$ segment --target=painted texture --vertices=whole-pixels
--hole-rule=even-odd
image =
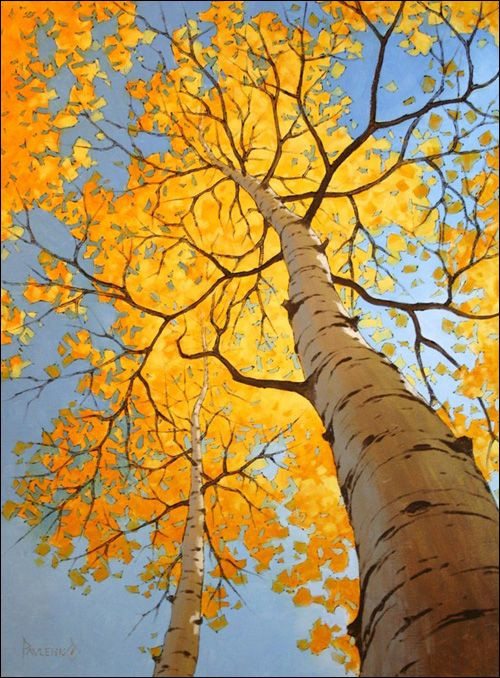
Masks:
[[[37,562],[59,568],[86,597],[93,586],[129,571],[128,591],[163,613],[182,576],[178,559],[189,514],[192,468],[185,446],[206,360],[210,374],[210,398],[199,412],[207,446],[204,454],[205,546],[208,557],[201,608],[210,635],[238,622],[237,592],[249,568],[269,575],[268,585],[308,615],[309,630],[291,631],[291,644],[311,659],[322,655],[339,674],[357,672],[359,641],[365,674],[491,673],[493,626],[487,624],[494,593],[492,503],[470,456],[490,481],[497,467],[497,169],[495,112],[498,3],[299,2],[285,9],[235,2],[216,2],[170,24],[172,3],[1,3],[8,25],[3,109],[6,214],[2,224],[9,287],[2,295],[6,355],[1,374],[26,403],[34,395],[48,412],[38,428],[11,446],[22,464],[2,513],[36,533]],[[361,570],[361,611],[355,623],[360,590],[349,566],[355,535]]]

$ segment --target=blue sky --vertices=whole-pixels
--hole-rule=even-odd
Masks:
[[[138,647],[159,644],[168,623],[168,608],[164,607],[155,621],[151,615],[129,636],[133,626],[148,608],[144,598],[126,593],[125,584],[133,584],[138,567],[130,565],[121,579],[109,579],[97,585],[84,597],[80,590],[71,590],[65,570],[35,565],[36,532],[16,543],[26,530],[21,523],[3,521],[2,572],[4,587],[2,606],[6,622],[2,628],[2,666],[4,676],[134,676],[151,674],[152,664],[148,654],[139,652]],[[297,650],[296,640],[307,637],[312,624],[320,615],[319,607],[296,608],[286,594],[277,595],[270,591],[277,569],[252,577],[241,592],[246,603],[241,610],[226,613],[230,625],[217,634],[204,624],[197,676],[345,676],[344,668],[333,662],[329,652],[316,656]],[[62,380],[50,386],[50,393],[28,405],[28,398],[10,398],[19,388],[18,382],[3,385],[2,432],[3,450],[8,452],[19,439],[35,440],[59,407],[65,406],[75,382]],[[367,41],[364,59],[352,64],[347,75],[338,82],[354,99],[347,124],[363,124],[373,65],[374,41]],[[383,71],[382,86],[393,80],[398,83],[401,97],[421,92],[410,60],[398,50],[389,53],[387,73]],[[58,322],[49,319],[37,332],[37,341],[24,349],[24,355],[35,364],[43,358],[47,365],[63,331]],[[170,28],[182,22],[184,11],[191,16],[209,6],[210,2],[163,3],[139,2],[139,11],[147,15],[153,24],[159,21],[158,6],[163,4]],[[103,82],[101,92],[109,101],[107,115],[117,120],[127,114],[117,87],[108,90]],[[3,461],[2,490],[4,501],[13,495],[11,487],[12,477],[20,471],[12,455],[6,454]],[[7,258],[4,268],[5,278],[13,280],[19,273],[21,260],[26,267],[33,263],[28,253]],[[98,168],[114,187],[119,188],[126,174],[110,164],[105,154]],[[284,5],[272,2],[245,2],[248,17],[263,10],[283,12]],[[62,141],[70,149],[76,137],[85,135],[85,122],[75,130],[67,130]],[[88,324],[95,327],[107,323],[102,310],[89,308]],[[63,99],[71,84],[70,73],[63,69],[56,83]],[[51,229],[44,229],[53,244],[64,247],[57,224],[50,222]],[[381,115],[392,115],[394,106],[392,95],[381,95]],[[428,315],[427,328],[434,337],[439,334],[441,318]],[[40,41],[42,52],[50,59],[51,41]],[[342,621],[340,610],[338,616],[324,615],[326,622]],[[479,67],[488,72],[488,59],[482,59]],[[349,576],[355,575],[355,558],[349,568]],[[141,76],[136,66],[129,77]],[[71,646],[73,650],[69,656],[62,656]],[[42,651],[43,656],[33,654],[34,649]],[[109,70],[110,78],[121,78]]]

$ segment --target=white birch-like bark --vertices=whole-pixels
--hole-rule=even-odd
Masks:
[[[309,225],[288,210],[270,188],[263,189],[254,178],[222,164],[210,153],[212,163],[250,193],[262,215],[278,232],[290,281],[287,308],[305,378],[311,380],[310,400],[324,423],[326,437],[333,446],[338,480],[354,531],[360,567],[361,604],[358,618],[350,630],[356,637],[362,660],[361,676],[449,676],[498,676],[498,512],[488,487],[474,462],[469,438],[456,439],[434,411],[422,399],[410,391],[397,369],[382,355],[368,347],[349,318],[334,287],[323,247]]]
[[[156,662],[153,675],[160,677],[168,676],[189,677],[194,675],[198,659],[200,630],[202,619],[201,605],[204,570],[204,526],[205,518],[204,499],[202,491],[203,478],[202,473],[202,454],[200,424],[200,411],[208,389],[208,369],[205,361],[202,388],[193,408],[191,419],[191,467],[189,503],[186,524],[181,547],[181,573],[171,611],[170,624],[165,636],[161,654]]]

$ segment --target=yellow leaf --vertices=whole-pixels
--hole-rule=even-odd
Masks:
[[[149,30],[145,30],[142,34],[142,41],[146,44],[151,44],[157,34],[155,31],[151,30],[147,29]]]
[[[74,126],[77,124],[78,120],[77,116],[68,113],[60,112],[56,117],[54,121],[54,126],[55,126],[61,129],[69,128]]]
[[[308,18],[309,24],[314,28],[318,26],[319,22],[319,20],[317,16],[313,13],[311,13]]]
[[[109,575],[109,569],[106,567],[98,567],[92,574],[93,577],[95,581],[99,582],[105,580]]]
[[[385,343],[382,347],[382,351],[388,356],[390,357],[394,354],[395,350],[395,346],[394,345],[389,343]]]
[[[69,571],[68,575],[72,582],[77,586],[82,586],[86,581],[85,577],[83,576],[79,570],[74,569]]]
[[[93,164],[92,158],[90,157],[88,152],[91,146],[91,144],[86,140],[82,138],[78,138],[75,142],[73,149],[73,156],[76,161],[83,167],[88,168]]]
[[[463,166],[464,170],[469,171],[473,166],[476,162],[482,158],[482,154],[478,152],[473,152],[469,153],[465,153],[454,160],[454,163]]]
[[[27,366],[31,364],[31,361],[27,360],[23,360],[19,355],[15,355],[8,359],[2,361],[2,379],[16,379],[20,377],[22,372]]]
[[[377,342],[383,341],[383,340],[391,338],[393,336],[391,330],[388,328],[381,330],[377,330],[372,334],[372,338]]]
[[[252,471],[253,470],[260,470],[266,468],[267,464],[265,459],[257,459],[256,461],[251,464]]]
[[[421,87],[424,93],[429,93],[433,91],[435,87],[436,82],[435,79],[427,75],[423,78],[422,84],[421,82]]]
[[[383,293],[388,291],[392,291],[394,288],[394,282],[390,275],[378,280],[377,285],[380,291]]]
[[[227,621],[225,615],[223,615],[210,622],[209,621],[209,625],[214,631],[218,632],[223,628],[227,626]]]
[[[492,140],[492,135],[490,131],[489,130],[485,132],[479,137],[479,141],[481,145],[485,146],[489,144]]]
[[[434,113],[430,115],[429,122],[429,127],[434,131],[438,131],[442,123],[442,117]]]
[[[312,596],[309,590],[305,587],[301,587],[295,595],[293,599],[293,603],[298,606],[305,606],[309,605],[312,601]]]
[[[414,45],[415,49],[410,51],[410,53],[415,54],[422,53],[420,54],[426,55],[428,54],[436,38],[428,35],[420,31],[417,30],[413,32],[410,38],[411,43]]]
[[[454,202],[448,207],[448,213],[451,214],[455,214],[461,211],[463,206],[462,205],[461,201],[458,200]]]
[[[345,70],[345,65],[338,61],[336,61],[332,69],[332,74],[334,78],[337,78],[341,76]]]
[[[42,556],[45,556],[50,550],[50,546],[46,542],[42,542],[36,547],[35,552]]]
[[[328,625],[323,623],[318,619],[314,624],[311,633],[310,649],[315,654],[319,654],[330,645],[332,630]]]
[[[92,106],[93,109],[98,109],[104,107],[107,103],[106,99],[104,97],[100,97]]]
[[[48,374],[50,378],[54,379],[60,376],[60,370],[59,368],[55,363],[44,368],[46,373]]]
[[[16,514],[18,509],[18,505],[14,502],[10,500],[9,500],[5,502],[5,503],[2,510],[3,516],[8,520],[9,520]]]
[[[22,454],[25,450],[31,447],[32,447],[31,443],[26,443],[19,441],[15,445],[13,450],[14,454],[18,455],[18,456]]]
[[[404,237],[399,234],[393,233],[388,236],[387,241],[387,247],[389,251],[394,257],[395,259],[400,260],[400,251],[406,251],[407,246],[407,242]]]
[[[444,67],[442,70],[445,75],[449,75],[453,73],[453,72],[457,70],[457,66],[453,60],[450,60]]]

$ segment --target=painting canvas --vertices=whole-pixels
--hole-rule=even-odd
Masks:
[[[498,2],[413,1],[241,2],[20,2],[2,1],[2,579],[2,676],[497,676],[498,670]]]

